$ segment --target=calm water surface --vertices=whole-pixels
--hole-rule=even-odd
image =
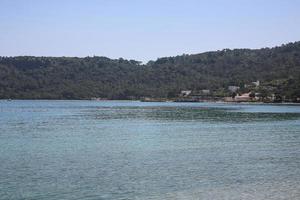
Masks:
[[[101,102],[85,101],[0,101],[0,199],[146,199],[300,199],[300,106],[288,105],[261,105],[204,103],[147,103],[124,101],[107,101]]]

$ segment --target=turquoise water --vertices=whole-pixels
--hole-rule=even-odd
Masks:
[[[300,106],[290,105],[261,105],[206,103],[154,103],[123,101],[0,101],[0,199],[300,199]]]

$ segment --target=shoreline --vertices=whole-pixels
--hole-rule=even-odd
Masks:
[[[147,100],[147,101],[139,99],[134,99],[130,100],[126,99],[108,99],[102,100],[82,99],[0,99],[0,101],[4,101],[8,102],[13,101],[89,101],[98,102],[117,101],[124,101],[132,102],[130,101],[143,102],[147,103],[145,102],[167,103],[212,103],[231,104],[253,104],[257,105],[261,104],[265,104],[286,105],[300,105],[300,102],[261,102],[255,101],[257,102],[251,101],[244,101],[240,102],[236,101],[229,101],[231,102],[225,101],[178,101],[169,99],[165,100]]]

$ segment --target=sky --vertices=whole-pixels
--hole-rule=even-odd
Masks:
[[[278,46],[282,44],[300,40],[300,0],[0,0],[0,56],[18,56],[22,55],[41,56],[75,56],[79,57],[92,56],[104,56],[112,58],[118,58],[133,59],[145,62],[166,56],[173,56],[185,54],[192,54],[229,48],[257,48]]]

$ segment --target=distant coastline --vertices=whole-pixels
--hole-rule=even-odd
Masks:
[[[4,102],[23,101],[86,101],[97,102],[122,101],[126,102],[126,101],[130,102],[132,101],[149,103],[154,102],[158,102],[165,103],[169,102],[176,103],[212,103],[231,104],[253,104],[260,105],[258,104],[283,105],[300,105],[300,102],[272,102],[252,101],[248,101],[238,102],[232,101],[230,102],[222,100],[212,101],[214,100],[208,101],[210,100],[196,101],[183,101],[181,100],[179,101],[175,99],[164,99],[159,98],[155,99],[148,100],[140,99],[107,99],[103,100],[85,99],[0,99],[0,101]]]
[[[179,56],[159,58],[155,61],[150,61],[145,64],[135,60],[113,59],[98,56],[81,58],[75,57],[36,57],[32,56],[0,57],[0,99],[88,99],[137,100],[148,101],[146,98],[153,99],[149,101],[169,100],[182,101],[220,101],[247,102],[251,101],[274,102],[300,102],[300,42],[293,42],[278,47],[257,49],[226,49],[219,51],[188,55],[184,54]]]

